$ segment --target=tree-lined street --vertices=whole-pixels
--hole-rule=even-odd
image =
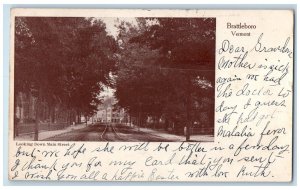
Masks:
[[[214,116],[215,44],[215,18],[134,18],[135,22],[130,22],[115,17],[117,35],[112,36],[103,18],[65,17],[17,17],[15,27],[15,129],[15,136],[24,131],[33,132],[34,136],[33,140],[39,140],[39,130],[44,129],[51,131],[62,129],[69,126],[95,120],[99,124],[55,137],[50,140],[103,141],[167,141],[142,131],[136,132],[137,129],[152,129],[159,132],[185,137],[186,141],[191,140],[191,135],[203,134],[213,134]],[[102,96],[106,89],[110,89],[114,94]],[[104,122],[109,123],[109,127],[104,127]],[[113,123],[119,123],[115,128]]]
[[[164,141],[168,141],[168,139],[166,139],[147,133],[139,131],[138,131],[134,128],[126,126],[119,125],[118,127],[111,126],[107,126],[102,124],[98,124],[94,125],[91,125],[85,128],[67,133],[59,135],[58,136],[47,139],[45,140],[54,141],[124,141],[122,142],[131,141],[135,142],[138,141],[158,141],[156,142]]]
[[[142,129],[138,130],[137,128],[133,127],[129,127],[125,125],[112,126],[101,124],[94,124],[81,129],[73,130],[70,133],[69,131],[65,133],[59,134],[49,138],[43,139],[46,141],[91,141],[104,142],[108,141],[117,142],[138,142],[142,141],[151,142],[178,142],[185,141],[185,137],[167,133],[165,132],[160,132],[150,129]],[[203,135],[200,137],[192,137],[192,140],[197,141],[209,142],[213,140],[213,136],[209,135]]]

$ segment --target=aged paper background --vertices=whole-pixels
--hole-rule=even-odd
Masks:
[[[14,36],[14,22],[11,23],[10,106],[9,163],[9,176],[11,180],[65,180],[134,181],[245,181],[253,182],[258,181],[280,182],[292,180],[292,102],[293,80],[293,12],[276,10],[178,10],[90,10],[36,9],[13,9],[11,13],[11,21],[16,16],[49,16],[94,17],[216,17],[216,47],[215,134],[214,142],[208,143],[158,143],[130,142],[126,143],[108,142],[64,142],[65,146],[55,142],[49,147],[46,142],[19,142],[13,140],[13,116]],[[227,23],[255,25],[256,29],[241,30],[227,28]],[[252,36],[234,36],[233,31],[240,32],[250,32]]]

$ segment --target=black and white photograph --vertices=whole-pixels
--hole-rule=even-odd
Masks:
[[[151,182],[200,184],[231,183],[290,183],[294,177],[294,97],[294,79],[295,13],[293,9],[272,10],[187,9],[99,8],[79,5],[78,8],[9,8],[9,15],[9,47],[8,72],[9,96],[8,129],[4,134],[4,143],[8,142],[7,163],[7,177],[10,183],[29,182],[44,184],[48,182],[67,184],[89,182],[96,185],[130,182],[138,184]]]
[[[216,18],[137,17],[15,17],[14,32],[14,102],[13,109],[14,116],[13,127],[14,141],[85,141],[142,142],[182,142],[186,141],[203,142],[214,142],[215,77],[215,60]]]

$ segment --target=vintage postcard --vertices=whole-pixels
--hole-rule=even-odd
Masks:
[[[292,181],[293,93],[293,68],[294,14],[292,10],[177,10],[49,9],[17,9],[11,9],[10,62],[9,174],[10,180],[97,181],[156,181],[199,182],[211,181],[220,182],[288,182]]]

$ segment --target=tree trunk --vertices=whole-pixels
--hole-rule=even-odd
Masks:
[[[71,123],[73,124],[74,123],[75,125],[76,120],[76,116],[74,110],[71,110],[71,114],[70,112],[71,116],[70,114],[71,118]]]
[[[141,125],[140,127],[141,122],[140,124],[141,116],[139,111],[138,116],[138,131],[140,131],[140,130]]]
[[[164,128],[165,126],[165,131],[168,131],[169,125],[169,121],[166,117],[165,121],[165,125]]]
[[[71,124],[70,119],[70,112],[71,111],[67,110],[67,121],[66,119],[67,125],[70,125]]]
[[[47,117],[47,111],[46,102],[44,98],[43,103],[43,108],[42,106],[43,110],[43,116],[42,121],[45,121]]]
[[[48,124],[48,128],[52,127],[50,126],[51,120],[51,111],[49,107],[47,114],[47,118],[48,122],[47,120]]]
[[[50,109],[50,113],[51,117],[50,115],[51,120],[50,118],[50,123],[54,123],[55,121],[55,107],[51,106]]]
[[[81,115],[79,111],[77,111],[77,123],[80,124],[81,122]]]
[[[35,119],[34,134],[34,141],[38,141],[39,137],[39,128],[40,112],[40,104],[41,100],[40,102],[40,97],[38,97],[36,103],[36,111],[35,109],[36,113]]]
[[[19,132],[18,127],[19,127],[18,123],[21,118],[20,116],[20,119],[18,119],[16,113],[17,101],[17,97],[14,97],[14,137],[15,137],[19,136]]]
[[[190,106],[191,108],[191,80],[189,74],[187,77],[187,84],[188,82],[187,89],[187,97],[186,114],[187,118],[186,127],[186,141],[189,141],[190,139],[190,129],[191,121],[191,117],[190,113],[191,109]]]

